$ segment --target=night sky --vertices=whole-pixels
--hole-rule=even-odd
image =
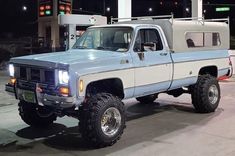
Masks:
[[[37,0],[0,0],[0,7],[1,5],[0,14],[1,23],[0,28],[0,38],[10,37],[12,36],[16,37],[27,36],[36,36],[37,28]],[[176,17],[190,16],[191,6],[190,0],[132,0],[133,5],[132,16],[160,15],[165,14],[170,14],[172,11]],[[73,13],[88,14],[98,14],[105,15],[109,17],[117,17],[117,0],[105,0],[105,8],[104,7],[104,0],[73,0]],[[235,1],[231,0],[204,0],[204,4],[203,9],[206,10],[205,15],[206,18],[214,18],[225,17],[229,16],[233,25],[235,22]],[[226,6],[226,4],[232,4],[229,12],[219,13],[215,13],[215,7],[222,6]],[[189,13],[185,12],[185,7],[189,7]],[[107,7],[110,7],[110,12],[105,11]],[[23,6],[27,7],[27,11],[23,11]],[[152,12],[147,11],[150,8],[152,8]]]

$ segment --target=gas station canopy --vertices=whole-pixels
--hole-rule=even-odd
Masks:
[[[99,15],[81,15],[77,14],[65,15],[61,15],[61,13],[58,17],[58,24],[61,25],[76,25],[85,26],[98,25],[107,24],[107,18],[103,16]]]

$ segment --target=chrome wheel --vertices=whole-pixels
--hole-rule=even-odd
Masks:
[[[211,104],[216,104],[217,100],[218,102],[219,97],[219,93],[218,89],[216,85],[212,85],[212,87],[211,85],[208,91],[208,97]]]
[[[104,113],[101,118],[101,128],[104,134],[110,137],[115,135],[118,131],[121,125],[121,115],[118,109],[114,107],[110,107],[112,108],[108,108]]]

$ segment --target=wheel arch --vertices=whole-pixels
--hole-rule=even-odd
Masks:
[[[110,78],[94,80],[89,82],[86,86],[85,92],[85,96],[89,96],[87,95],[94,93],[92,94],[103,92],[109,93],[117,96],[121,99],[123,99],[125,97],[124,93],[124,89],[123,80],[122,82],[121,78],[115,77],[110,77]]]
[[[212,66],[206,66],[201,68],[199,71],[198,75],[203,75],[208,74],[215,77],[218,77],[218,67],[214,65],[210,65]]]

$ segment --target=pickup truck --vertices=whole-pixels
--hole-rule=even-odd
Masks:
[[[125,128],[125,109],[123,99],[135,98],[141,103],[151,103],[157,98],[159,93],[165,93],[177,97],[184,93],[191,94],[192,99],[192,103],[196,111],[200,113],[207,113],[214,112],[218,106],[220,99],[220,89],[218,81],[220,77],[231,75],[231,63],[228,52],[229,46],[229,25],[227,19],[210,20],[198,19],[176,19],[170,16],[162,18],[163,17],[139,18],[107,25],[90,27],[76,42],[72,49],[65,52],[58,52],[11,58],[9,66],[10,81],[6,86],[6,91],[14,94],[15,98],[19,100],[19,114],[24,122],[31,126],[38,127],[46,127],[54,122],[57,117],[70,116],[78,119],[80,132],[87,142],[96,147],[103,147],[114,144],[121,136]]]

